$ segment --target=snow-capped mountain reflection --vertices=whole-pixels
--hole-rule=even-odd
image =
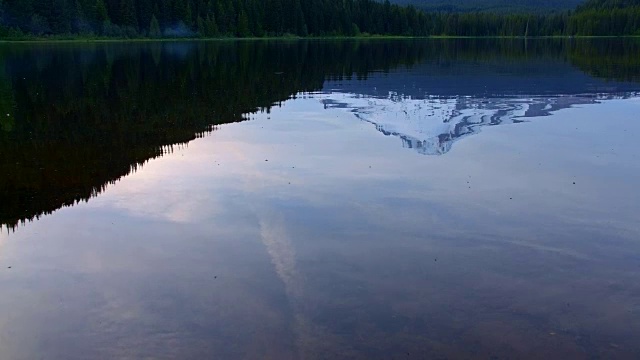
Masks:
[[[526,122],[529,118],[549,115],[554,111],[582,104],[589,104],[608,99],[629,97],[636,94],[567,95],[552,97],[476,97],[469,96],[461,97],[429,97],[418,99],[403,96],[391,91],[387,97],[378,97],[359,94],[336,92],[315,94],[326,108],[344,109],[352,113],[359,119],[375,126],[378,131],[388,136],[395,136],[401,139],[403,147],[413,149],[423,155],[441,155],[449,152],[455,142],[470,135],[479,133],[484,126],[488,126]]]

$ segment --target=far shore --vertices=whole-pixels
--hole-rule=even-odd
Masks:
[[[414,36],[370,35],[359,35],[357,36],[311,36],[307,37],[287,36],[261,37],[197,37],[175,38],[119,38],[97,37],[58,36],[46,37],[33,37],[0,39],[0,43],[58,43],[62,42],[77,43],[118,42],[163,42],[186,41],[286,41],[309,40],[404,40],[412,39],[416,40],[437,39],[519,39],[523,40],[548,39],[586,39],[609,38],[640,38],[640,35],[632,35],[616,36],[610,35],[588,36],[527,36],[458,36],[438,35],[418,37]]]

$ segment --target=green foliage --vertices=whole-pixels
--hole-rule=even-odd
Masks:
[[[104,0],[96,0],[96,2],[94,6],[95,19],[98,24],[102,24],[106,21],[110,21],[107,10]]]
[[[121,25],[135,27],[137,27],[137,16],[135,7],[134,0],[121,0],[120,5],[120,13]]]
[[[577,11],[579,12],[591,10],[601,10],[620,9],[636,7],[640,7],[640,0],[589,0],[577,7]]]
[[[162,36],[162,35],[159,23],[155,15],[153,15],[151,19],[149,31],[149,36],[153,38],[158,38]]]
[[[32,15],[29,27],[30,32],[36,35],[40,35],[50,33],[51,31],[48,22],[43,16],[37,14],[33,14],[35,15]]]
[[[476,12],[481,11],[503,13],[521,13],[525,12],[532,13],[542,13],[554,11],[564,11],[572,9],[581,4],[584,0],[564,0],[560,1],[556,0],[392,0],[392,2],[401,5],[412,5],[425,11],[464,12]]]
[[[30,36],[98,34],[102,36],[131,38],[143,36],[158,37],[162,34],[179,37],[196,35],[205,37],[224,36],[252,37],[289,35],[296,36],[358,36],[363,33],[374,35],[420,36],[519,36],[634,35],[640,33],[640,0],[590,0],[573,12],[531,13],[465,12],[425,12],[413,6],[401,6],[388,1],[364,0],[3,0],[1,38],[15,37],[18,31]],[[152,30],[151,25],[154,15],[156,20]]]
[[[255,36],[291,34],[297,36],[355,35],[362,31],[375,34],[412,35],[427,36],[428,16],[411,8],[379,3],[374,0],[138,0],[4,0],[4,26],[10,28],[17,28],[26,33],[37,35],[50,35],[93,32],[105,36],[129,36],[150,30],[151,17],[155,14],[161,34],[185,24],[187,32],[196,32],[203,36]],[[155,28],[152,36],[158,34]]]
[[[249,21],[247,15],[244,11],[242,11],[239,16],[238,20],[237,35],[241,37],[248,37],[252,35],[249,29]]]
[[[205,36],[210,37],[218,36],[219,34],[219,30],[216,21],[215,16],[209,15],[207,15],[207,17],[205,21]]]

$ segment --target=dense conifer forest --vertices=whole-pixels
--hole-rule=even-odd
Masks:
[[[347,36],[386,35],[409,36],[547,36],[640,35],[640,0],[590,0],[572,11],[561,11],[541,13],[443,12],[425,12],[413,6],[404,6],[372,0],[0,0],[0,37],[4,39],[38,37],[83,37],[148,38],[305,36]]]
[[[413,5],[420,9],[427,11],[444,11],[473,12],[478,11],[508,13],[520,12],[539,13],[554,11],[563,11],[575,9],[579,5],[583,3],[583,0],[391,0],[392,3],[403,5]]]

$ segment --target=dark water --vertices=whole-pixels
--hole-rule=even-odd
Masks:
[[[0,57],[0,359],[175,358],[184,359],[491,358],[640,358],[640,46],[640,42],[617,40],[565,41],[431,41],[154,43],[67,45],[1,45]]]

